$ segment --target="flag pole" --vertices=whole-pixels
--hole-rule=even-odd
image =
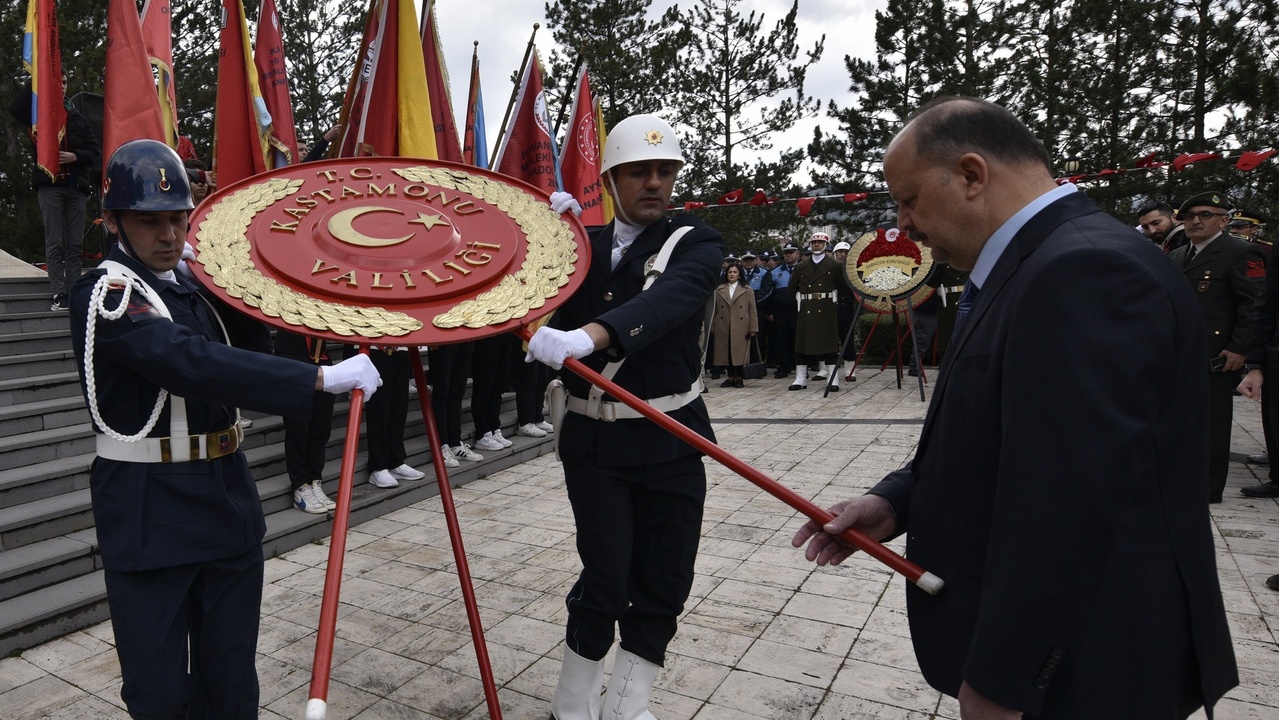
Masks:
[[[572,73],[570,75],[568,89],[565,95],[565,100],[562,104],[560,113],[554,126],[553,135],[558,135],[561,127],[565,121],[566,113],[570,111],[572,106],[577,100],[577,96],[576,91],[580,72],[584,63],[583,55],[579,53],[576,58]]]
[[[540,23],[534,23],[532,32],[526,48],[525,52],[501,126],[497,140],[493,146],[501,151],[503,138],[506,133],[508,124],[521,84],[520,79],[523,77],[533,50],[536,33],[540,27]]]

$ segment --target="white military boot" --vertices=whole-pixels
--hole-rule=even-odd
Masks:
[[[807,365],[796,365],[796,374],[793,382],[788,388],[788,390],[799,390],[807,387],[808,379],[808,370]]]
[[[837,391],[841,388],[839,387],[840,379],[840,367],[837,365],[826,364],[826,369],[827,375],[831,378],[830,383],[830,389],[833,391]]]
[[[562,666],[557,687],[554,693],[551,706],[552,716],[555,720],[600,720],[601,700],[600,690],[603,680],[603,668],[604,660],[590,661],[578,655],[565,644],[563,648]]]
[[[661,667],[619,647],[609,685],[605,694],[604,705],[601,720],[656,720],[655,716],[648,712],[647,704],[652,684]]]

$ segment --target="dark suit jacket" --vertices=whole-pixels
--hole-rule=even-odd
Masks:
[[[1169,258],[1190,284],[1202,309],[1207,327],[1206,342],[1207,358],[1216,357],[1223,349],[1242,355],[1246,353],[1251,338],[1256,299],[1262,290],[1266,255],[1260,246],[1223,232],[1187,263],[1185,258],[1190,245],[1184,245],[1170,252]]]
[[[613,380],[643,400],[686,392],[701,375],[702,353],[699,345],[705,309],[718,282],[719,267],[724,256],[724,241],[720,233],[693,215],[683,214],[652,224],[637,237],[615,269],[610,269],[614,225],[610,224],[591,234],[591,263],[583,283],[556,314],[550,325],[562,329],[575,329],[593,321],[603,324],[614,338],[610,349],[590,354],[583,362],[598,372],[610,361],[626,358]],[[698,451],[645,418],[604,422],[568,412],[559,438],[560,457],[580,462],[593,453],[601,466],[637,466],[670,461]],[[661,277],[646,291],[642,291],[647,260],[656,255],[671,233],[685,224],[694,227],[680,241]],[[669,415],[714,442],[714,437],[704,403],[700,398]],[[591,384],[567,371],[561,375],[570,395],[586,397]]]
[[[917,658],[929,684],[956,696],[963,680],[990,699],[1040,718],[1183,718],[1202,702],[1212,703],[1238,681],[1216,571],[1204,486],[1208,449],[1201,418],[1207,405],[1202,316],[1184,281],[1162,253],[1078,193],[1057,201],[1028,221],[998,260],[960,334],[951,340],[914,460],[871,490],[889,500],[908,535],[907,556],[948,583],[937,597],[908,586],[908,612]]]

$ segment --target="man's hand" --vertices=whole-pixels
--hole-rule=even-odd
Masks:
[[[62,165],[70,165],[76,163],[78,158],[75,153],[67,151],[59,151],[59,163]]]
[[[596,351],[596,342],[585,327],[566,332],[543,326],[537,330],[530,340],[525,362],[539,361],[556,369],[560,369],[567,358],[572,357],[580,359]]]
[[[364,393],[364,401],[368,400],[382,383],[380,375],[367,355],[358,354],[335,365],[319,368],[318,383],[323,391],[334,394],[339,394],[354,389],[361,389]]]
[[[959,697],[961,720],[1020,720],[1023,716],[1022,712],[1002,706],[984,697],[965,682],[963,682],[960,690]]]
[[[1260,400],[1262,387],[1264,382],[1263,372],[1258,369],[1254,369],[1246,373],[1236,390],[1249,399]]]
[[[887,500],[877,495],[865,495],[858,498],[841,502],[827,509],[837,516],[823,526],[811,520],[805,523],[793,537],[792,546],[798,548],[809,540],[805,555],[806,559],[822,566],[829,564],[838,565],[855,552],[856,548],[838,537],[841,533],[850,528],[856,529],[877,540],[883,539],[893,532],[898,522]]]
[[[1226,363],[1220,372],[1232,372],[1240,370],[1244,365],[1244,356],[1227,350],[1220,351],[1220,356],[1226,357]]]
[[[582,208],[574,196],[566,192],[553,192],[550,197],[550,207],[557,213],[562,214],[571,210],[575,216],[580,216],[582,212]]]

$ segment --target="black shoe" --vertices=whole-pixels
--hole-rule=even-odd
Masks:
[[[1269,464],[1269,455],[1266,453],[1249,454],[1246,461],[1246,462],[1250,464],[1266,465]]]
[[[733,385],[734,388],[744,388],[744,382],[742,378],[738,378],[734,380]]]
[[[918,377],[920,372],[915,368],[911,368],[907,370],[906,375],[912,377]]]
[[[838,385],[834,385],[830,387],[830,392],[836,392],[840,391],[840,387]]]
[[[783,379],[789,377],[790,373],[784,370],[780,369],[772,376],[776,379]]]
[[[718,371],[712,371],[710,375],[712,380],[716,380],[720,378],[722,374]]]
[[[720,387],[725,388],[733,387],[735,382],[734,378],[730,377],[721,383]]]
[[[795,391],[804,389],[807,386],[798,384],[793,384],[788,387],[788,391]]]
[[[1254,498],[1275,498],[1280,496],[1280,488],[1275,480],[1261,485],[1252,486],[1241,488],[1240,492],[1244,496]]]
[[[1277,590],[1280,589],[1280,575],[1273,575],[1268,577],[1266,581],[1266,585],[1273,590]]]
[[[51,307],[51,311],[69,311],[69,302],[66,293],[60,293],[53,296]]]

